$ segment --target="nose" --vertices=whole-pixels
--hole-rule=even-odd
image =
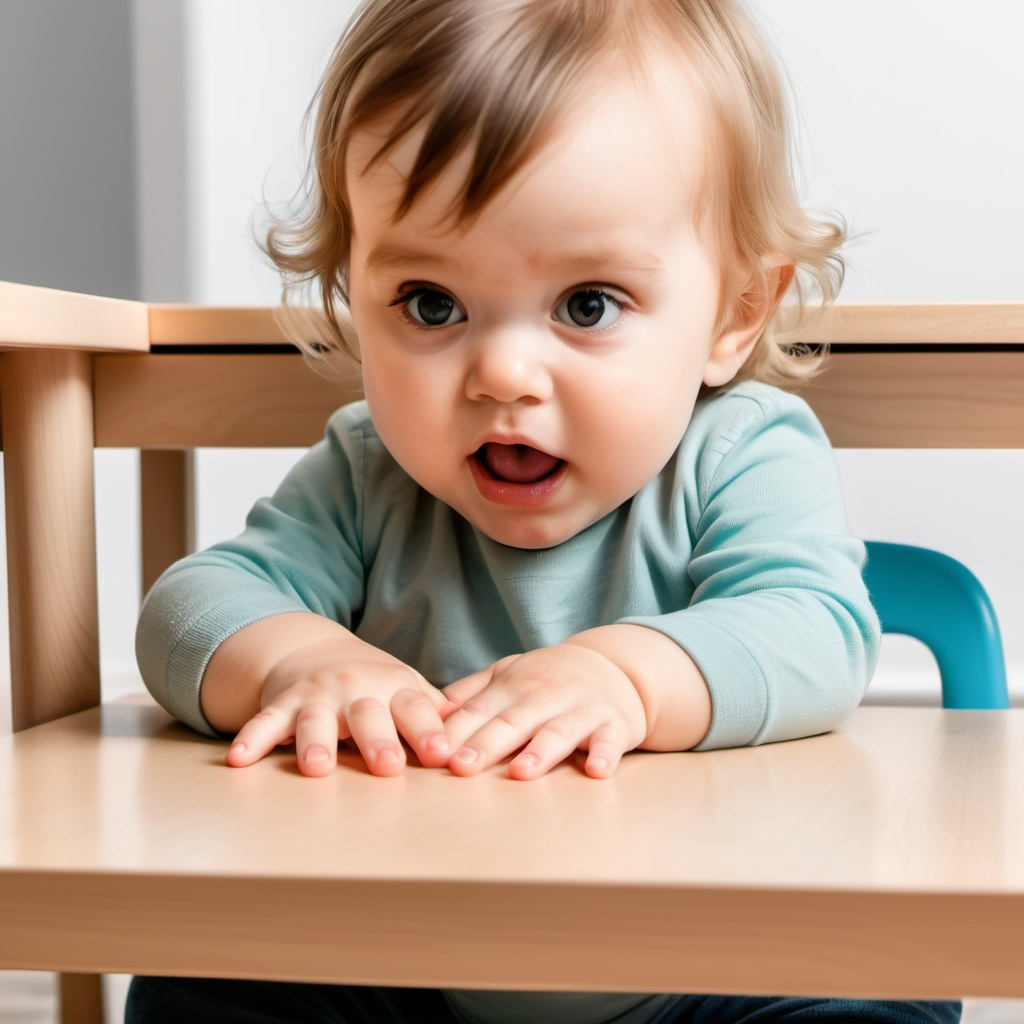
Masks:
[[[474,401],[490,400],[505,403],[521,401],[536,403],[550,399],[553,392],[553,381],[542,341],[529,336],[529,332],[506,330],[490,332],[475,339],[471,348],[465,388],[467,396]]]

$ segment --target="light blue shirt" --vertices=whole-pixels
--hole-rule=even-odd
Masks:
[[[216,735],[201,711],[200,684],[209,657],[226,637],[251,622],[280,612],[309,611],[332,618],[442,686],[512,653],[554,644],[581,630],[621,621],[659,630],[679,643],[699,666],[710,689],[713,722],[699,750],[791,739],[831,730],[859,703],[870,679],[878,649],[878,622],[861,579],[864,545],[850,535],[833,453],[818,421],[801,398],[749,381],[699,400],[682,443],[662,472],[620,507],[561,545],[541,550],[516,549],[496,543],[418,486],[391,458],[374,429],[364,402],[345,407],[331,417],[323,440],[301,459],[272,497],[256,503],[240,536],[178,562],[161,577],[143,605],[137,636],[139,667],[152,694],[170,713],[204,733]],[[468,1022],[528,1019],[556,1024],[634,1023],[649,1019],[664,1001],[661,997],[468,993],[448,993],[454,1009]]]

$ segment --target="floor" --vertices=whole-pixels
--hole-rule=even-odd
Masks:
[[[56,1009],[51,975],[26,972],[0,972],[0,1024],[56,1024]],[[1024,1001],[984,1000],[966,1001],[962,1024],[1024,1024]],[[120,1024],[128,979],[124,976],[111,976],[106,979],[107,999],[107,1024]]]

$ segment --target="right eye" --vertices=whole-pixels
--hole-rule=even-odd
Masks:
[[[585,287],[574,291],[561,300],[555,309],[554,318],[563,324],[585,331],[596,333],[611,328],[624,317],[623,302],[600,287]]]
[[[447,326],[462,322],[467,319],[466,313],[453,297],[438,289],[422,287],[403,294],[391,304],[402,305],[407,316],[418,325],[429,328],[435,328]]]

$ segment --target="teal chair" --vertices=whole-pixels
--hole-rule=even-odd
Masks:
[[[933,652],[941,675],[943,708],[953,709],[1006,709],[1009,705],[1002,641],[994,608],[982,584],[962,563],[937,551],[908,545],[868,541],[864,579],[884,632],[909,635],[923,642]]]

